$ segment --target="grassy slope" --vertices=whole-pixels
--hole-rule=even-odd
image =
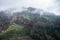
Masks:
[[[15,23],[14,23],[12,24],[11,24],[7,30],[4,30],[6,31],[0,34],[0,38],[8,38],[12,37],[13,35],[16,36],[14,35],[21,31],[24,27],[24,25],[19,25]],[[1,36],[2,36],[3,37],[1,37]]]

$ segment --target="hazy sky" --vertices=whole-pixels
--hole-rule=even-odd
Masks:
[[[12,7],[10,8],[14,7],[12,8],[17,7],[24,7],[22,6],[27,7],[31,7],[40,8],[50,12],[55,12],[53,13],[59,14],[60,12],[60,0],[0,0],[0,11],[2,9],[6,9]]]

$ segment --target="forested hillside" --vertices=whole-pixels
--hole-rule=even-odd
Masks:
[[[24,10],[20,12],[18,10],[17,12],[13,12],[13,9],[12,12],[10,11],[8,12],[8,10],[7,11],[0,11],[0,40],[60,40],[60,15],[56,15],[52,13],[46,12],[42,10],[39,10],[35,8],[29,7]],[[11,16],[10,13],[12,13]],[[9,15],[8,15],[9,14]]]

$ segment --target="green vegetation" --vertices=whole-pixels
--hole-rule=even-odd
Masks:
[[[2,16],[0,15],[0,36],[0,40],[60,40],[60,16],[59,16],[52,14],[48,13],[46,16],[46,13],[42,15],[41,16],[39,12],[35,12],[35,13],[33,12],[37,9],[29,7],[28,9],[27,7],[27,11],[25,11],[14,13],[12,17],[9,17],[9,18],[3,15]],[[5,13],[3,12],[0,13],[1,15],[1,13]]]

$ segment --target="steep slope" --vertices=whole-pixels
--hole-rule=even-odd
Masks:
[[[30,39],[34,39],[34,40],[60,40],[60,36],[59,35],[60,35],[60,21],[59,20],[60,19],[60,16],[57,16],[55,14],[47,13],[46,12],[42,11],[42,15],[41,15],[41,11],[34,11],[37,10],[35,8],[31,8],[31,7],[27,8],[27,10],[24,10],[22,12],[13,12],[13,15],[12,16],[11,15],[9,16],[8,20],[6,20],[7,17],[5,19],[3,19],[5,22],[8,22],[9,25],[8,25],[8,28],[7,29],[5,29],[5,31],[0,34],[0,39],[6,39],[7,40],[8,39],[8,40],[11,40],[10,38],[16,38],[16,40],[19,40],[19,38],[23,37],[23,36],[25,37],[28,36]],[[7,25],[6,23],[4,24]],[[3,18],[3,17],[0,17]],[[4,22],[2,21],[4,23]],[[4,28],[2,27],[4,29]],[[11,11],[10,11],[11,12]],[[44,13],[45,13],[45,14]],[[47,14],[47,15],[46,15]],[[6,20],[6,21],[5,20]]]

